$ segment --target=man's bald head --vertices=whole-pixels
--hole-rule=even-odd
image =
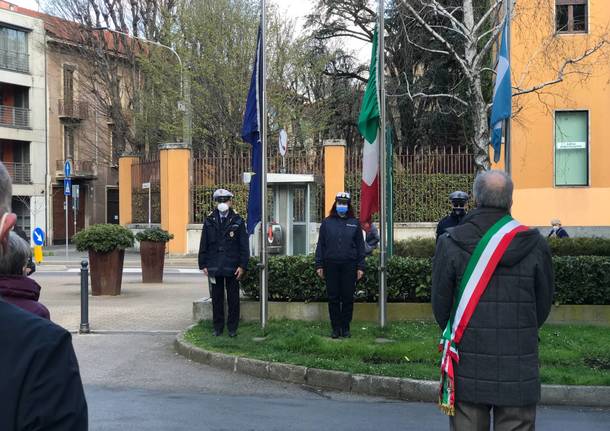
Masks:
[[[0,216],[5,213],[11,213],[12,186],[12,181],[10,176],[4,164],[0,162]]]
[[[474,197],[478,206],[483,207],[500,208],[498,209],[510,210],[512,206],[513,182],[509,175],[503,171],[495,170],[480,172],[476,178],[474,183],[473,190]]]

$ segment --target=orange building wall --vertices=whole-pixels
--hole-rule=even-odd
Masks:
[[[538,92],[513,98],[513,111],[515,115],[512,124],[511,149],[511,172],[515,182],[514,215],[524,223],[531,225],[548,225],[551,218],[560,218],[565,226],[610,226],[610,63],[605,52],[595,54],[576,68],[568,66],[564,81]],[[589,0],[589,34],[554,35],[554,0],[548,0],[548,8],[540,7],[540,0],[519,0],[515,11],[511,36],[511,61],[513,86],[527,88],[554,79],[565,58],[574,58],[596,43],[610,21],[610,0]],[[554,182],[554,110],[589,110],[589,187],[555,187]],[[583,81],[584,75],[574,71],[585,71],[589,76]]]

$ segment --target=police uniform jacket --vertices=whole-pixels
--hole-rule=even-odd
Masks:
[[[459,214],[453,211],[448,215],[440,220],[437,226],[436,235],[437,240],[441,235],[447,231],[447,229],[452,228],[460,224],[463,219],[466,215],[465,211],[464,213]]]
[[[234,275],[237,268],[247,269],[249,257],[249,243],[244,219],[230,208],[226,218],[221,222],[220,212],[216,209],[208,215],[204,221],[198,256],[199,269],[207,268],[209,275],[229,277]]]
[[[316,269],[323,268],[326,262],[342,263],[355,262],[360,270],[365,270],[365,249],[363,236],[359,221],[354,218],[343,218],[336,216],[329,216],[321,223],[316,252]]]

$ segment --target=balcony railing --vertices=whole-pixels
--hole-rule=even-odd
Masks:
[[[95,162],[91,160],[72,160],[72,172],[70,176],[78,178],[93,178],[97,177],[97,170]],[[56,175],[63,177],[64,173],[64,166],[65,160],[56,160]]]
[[[2,161],[11,177],[14,184],[31,184],[31,163],[7,162]]]
[[[58,115],[64,118],[76,120],[84,120],[88,118],[88,103],[83,101],[65,101],[63,98],[58,101]]]
[[[8,70],[20,72],[25,73],[29,73],[29,54],[20,52],[3,49],[0,49],[0,68]]]
[[[24,128],[28,128],[30,124],[30,111],[28,108],[16,107],[12,106],[0,105],[0,125],[13,127]]]

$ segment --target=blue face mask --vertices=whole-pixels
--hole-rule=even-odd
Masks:
[[[348,205],[346,204],[337,204],[336,206],[336,210],[339,216],[344,216],[347,214],[348,210]]]

